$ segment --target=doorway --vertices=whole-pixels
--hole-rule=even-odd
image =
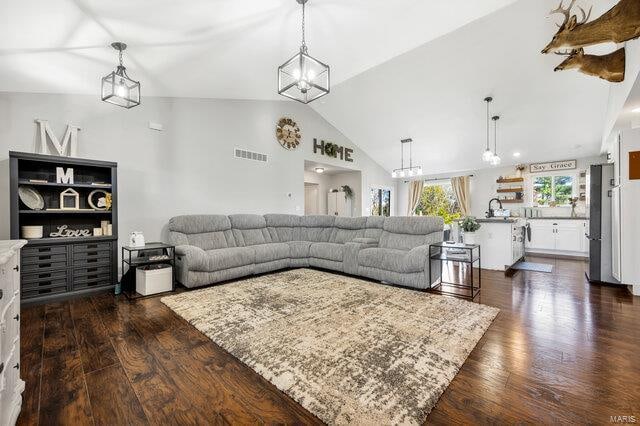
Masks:
[[[305,190],[304,196],[305,204],[304,211],[305,215],[316,215],[320,214],[319,207],[319,184],[305,182],[304,188]]]

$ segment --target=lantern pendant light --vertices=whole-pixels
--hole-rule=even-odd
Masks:
[[[494,149],[493,156],[491,160],[491,164],[492,166],[496,166],[500,165],[501,161],[501,159],[497,151],[497,126],[498,120],[501,118],[498,116],[493,116],[492,119],[494,123]]]
[[[126,69],[123,64],[123,52],[127,47],[126,43],[119,42],[115,42],[110,45],[119,52],[119,64],[115,71],[102,78],[102,100],[128,109],[140,105],[140,82],[132,79],[127,75]]]
[[[489,122],[490,114],[489,108],[492,101],[493,101],[493,97],[486,97],[484,100],[486,104],[487,113],[486,122],[486,129],[487,133],[486,138],[486,149],[482,156],[482,161],[490,163],[493,157],[493,153],[489,147],[490,141],[490,120]]]
[[[298,4],[302,4],[302,43],[299,52],[278,68],[278,93],[284,96],[306,104],[326,95],[330,92],[330,67],[309,55],[305,35],[305,5],[308,0],[296,0]]]

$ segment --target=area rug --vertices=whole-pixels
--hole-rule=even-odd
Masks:
[[[553,270],[553,265],[550,264],[538,263],[519,261],[511,267],[512,269],[539,272],[551,273]]]
[[[307,269],[297,269],[161,298],[162,302],[230,353],[283,391],[324,422],[332,424],[421,424],[498,313],[498,309],[461,300],[378,284],[355,278]]]

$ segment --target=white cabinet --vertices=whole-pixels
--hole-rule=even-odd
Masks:
[[[20,378],[20,286],[19,269],[20,249],[27,241],[0,241],[0,387],[0,425],[14,425],[20,412],[22,401],[21,395],[24,388],[24,382]]]
[[[553,250],[555,249],[555,227],[548,221],[530,221],[531,235],[531,241],[526,241],[526,248],[532,249]]]
[[[526,247],[528,251],[545,253],[572,254],[582,255],[588,253],[588,246],[585,236],[587,229],[587,221],[583,220],[572,220],[568,219],[556,220],[538,219],[540,220],[529,220],[529,224],[531,228],[531,241],[526,241]]]
[[[330,215],[345,217],[351,217],[351,213],[350,200],[346,196],[345,192],[341,191],[337,192],[332,192],[328,193],[327,206],[327,214]]]

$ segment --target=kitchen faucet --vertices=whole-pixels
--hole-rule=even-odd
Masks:
[[[502,210],[503,208],[502,202],[498,198],[494,198],[489,201],[489,205],[487,215],[488,218],[494,217],[494,210],[491,208],[493,201],[497,201],[499,204],[500,209]]]

